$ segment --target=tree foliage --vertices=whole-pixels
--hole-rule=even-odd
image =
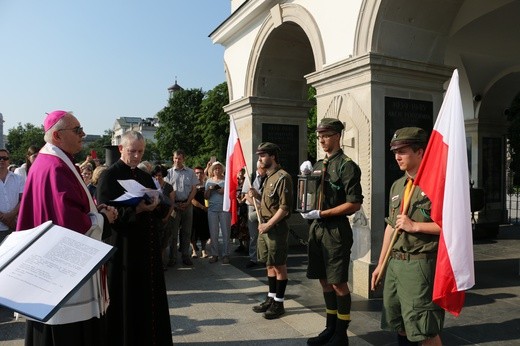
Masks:
[[[10,162],[14,164],[20,165],[25,162],[25,157],[28,149],[31,145],[35,145],[36,147],[41,148],[45,144],[44,139],[44,132],[42,126],[38,126],[28,123],[23,125],[19,122],[17,127],[8,130],[6,148],[10,153]]]
[[[157,144],[149,140],[146,140],[146,143],[145,152],[142,159],[144,162],[144,160],[149,161],[153,163],[157,163],[158,164],[163,163],[163,160],[161,160],[161,156],[159,148]]]
[[[108,128],[101,137],[85,146],[81,152],[75,155],[77,160],[81,161],[91,154],[92,150],[94,150],[97,156],[101,162],[105,162],[105,156],[106,150],[105,146],[111,145],[111,141],[113,133],[114,132]]]
[[[186,153],[186,164],[192,167],[196,165],[204,166],[211,156],[215,156],[221,161],[225,160],[229,130],[229,118],[222,108],[229,103],[227,83],[223,82],[208,92],[203,92],[202,89],[193,89],[181,90],[173,94],[168,103],[157,115],[160,124],[155,135],[157,142],[147,141],[145,153],[142,159],[153,162],[171,164],[172,152],[177,149],[183,149]],[[41,148],[45,143],[43,139],[44,133],[42,126],[37,127],[28,123],[9,130],[7,137],[8,143],[6,147],[11,153],[13,163],[21,163],[25,161],[25,155],[29,146],[34,145]],[[98,139],[88,144],[76,157],[78,161],[83,161],[94,149],[101,162],[105,162],[105,146],[110,145],[113,134],[113,130],[105,130],[104,134]]]
[[[173,150],[180,149],[185,151],[188,159],[197,155],[197,149],[202,141],[202,135],[194,130],[197,123],[204,94],[201,89],[188,89],[176,91],[168,101],[168,105],[157,113],[160,125],[156,133],[157,145],[161,157],[166,158],[171,158]]]
[[[312,163],[316,162],[317,154],[317,144],[316,135],[317,119],[316,94],[316,89],[313,87],[309,87],[308,92],[308,100],[313,102],[314,106],[310,109],[308,113],[307,126],[307,134],[308,142],[307,151],[308,149],[307,157]]]
[[[227,84],[224,82],[207,92],[197,89],[182,90],[175,92],[169,100],[167,106],[157,113],[160,124],[155,136],[157,140],[157,152],[159,157],[165,159],[169,164],[174,150],[181,149],[186,152],[186,164],[192,167],[198,165],[204,166],[211,156],[215,156],[220,160],[225,160],[227,141],[229,130],[229,118],[222,108],[229,103]]]
[[[229,103],[229,98],[227,84],[225,82],[218,85],[213,89],[207,92],[201,104],[200,112],[197,123],[194,130],[202,136],[202,140],[197,149],[197,153],[193,158],[195,164],[204,166],[211,156],[216,156],[219,161],[224,161],[226,156],[227,144],[229,133],[229,116],[224,112],[223,107]]]

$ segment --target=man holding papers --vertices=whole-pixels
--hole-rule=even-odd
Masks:
[[[109,263],[109,280],[110,304],[107,313],[110,346],[129,345],[172,345],[170,321],[161,254],[161,229],[160,225],[162,208],[157,208],[159,201],[157,197],[142,198],[137,204],[114,200],[125,194],[125,188],[121,185],[121,181],[132,190],[127,180],[132,180],[146,188],[155,189],[155,185],[151,175],[137,168],[142,158],[145,148],[145,140],[140,132],[130,131],[123,134],[119,148],[122,157],[104,172],[100,179],[97,189],[97,200],[101,203],[111,204],[117,207],[120,216],[113,226],[114,232],[112,242],[118,249]]]
[[[45,140],[47,144],[41,150],[28,175],[20,207],[17,230],[31,229],[49,220],[56,224],[78,232],[98,240],[102,239],[104,230],[110,231],[109,224],[117,218],[117,209],[103,205],[96,207],[75,165],[73,155],[82,150],[82,141],[85,135],[79,121],[69,112],[57,110],[48,114],[44,122]],[[102,316],[106,309],[108,302],[101,275],[99,271],[88,281],[45,323],[28,320],[25,345],[106,345]]]

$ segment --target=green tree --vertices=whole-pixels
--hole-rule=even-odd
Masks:
[[[316,97],[315,99],[316,93],[316,89],[313,87],[309,87],[308,92],[308,100],[313,102],[314,106],[309,110],[308,114],[307,125],[308,149],[307,157],[312,163],[316,163],[317,151],[316,131],[317,123],[317,116]]]
[[[25,162],[25,158],[27,150],[31,145],[35,145],[36,147],[41,148],[45,144],[43,126],[38,126],[28,123],[23,125],[19,122],[17,127],[8,130],[6,148],[10,153],[10,162],[14,164],[20,165]]]
[[[216,156],[219,161],[224,161],[226,156],[227,144],[229,133],[229,116],[224,112],[223,107],[229,103],[229,97],[227,83],[224,82],[207,92],[201,104],[200,112],[194,131],[202,135],[202,140],[197,148],[197,153],[193,158],[196,164],[204,166],[211,156]]]
[[[81,161],[87,157],[93,150],[96,152],[97,156],[102,163],[105,161],[105,154],[106,150],[105,146],[111,145],[111,141],[113,133],[113,130],[107,129],[101,137],[85,146],[81,152],[75,155],[76,159]]]
[[[157,113],[160,125],[156,133],[157,145],[161,158],[170,158],[174,149],[182,149],[186,152],[187,158],[187,164],[191,165],[191,158],[197,155],[197,149],[202,140],[201,134],[194,130],[200,111],[201,104],[204,94],[201,89],[189,89],[185,90],[180,90],[174,93],[172,97],[168,100],[168,105]]]
[[[165,161],[161,159],[161,156],[160,151],[157,144],[149,140],[146,140],[146,143],[145,152],[142,160],[150,161],[152,164],[157,163],[157,164],[162,163]],[[169,160],[165,162],[170,164]]]

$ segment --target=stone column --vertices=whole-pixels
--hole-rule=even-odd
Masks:
[[[307,122],[308,110],[313,106],[309,101],[279,99],[260,97],[247,97],[231,103],[224,107],[225,111],[235,123],[244,154],[249,175],[256,169],[257,157],[255,153],[259,143],[266,141],[270,141],[279,145],[282,151],[280,158],[282,166],[292,175],[294,184],[296,184],[300,163],[307,159]],[[290,243],[295,244],[300,239],[307,240],[308,226],[299,214],[293,214],[288,222],[295,236],[290,236]]]
[[[395,161],[388,159],[388,142],[396,119],[402,122],[403,126],[417,126],[417,121],[427,122],[431,128],[442,103],[443,85],[451,76],[452,70],[444,66],[419,63],[373,54],[368,54],[329,66],[321,71],[307,75],[308,82],[316,88],[318,113],[318,120],[324,117],[338,118],[346,125],[342,140],[343,151],[361,167],[364,201],[362,209],[350,218],[354,233],[354,243],[351,256],[350,281],[353,293],[369,298],[381,294],[370,292],[370,278],[379,258],[385,224],[384,218],[388,214],[386,205],[388,189],[394,179],[388,178],[390,170],[396,167]],[[393,105],[388,101],[402,99],[402,109]],[[323,158],[323,153],[318,148],[318,158]]]

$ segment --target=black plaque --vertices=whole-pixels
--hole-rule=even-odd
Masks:
[[[495,137],[483,137],[482,154],[482,175],[483,181],[482,186],[485,190],[486,202],[498,202],[502,201],[504,188],[502,182],[504,162],[504,157],[503,150],[504,146],[501,138]]]
[[[296,199],[296,186],[300,163],[298,162],[299,158],[299,129],[298,125],[290,125],[270,124],[264,123],[262,126],[262,142],[271,142],[276,144],[281,148],[280,159],[280,163],[284,169],[291,175],[293,183],[293,208],[295,207]]]
[[[385,97],[385,163],[386,168],[385,179],[385,211],[388,211],[388,196],[390,188],[393,182],[404,174],[399,168],[395,160],[394,154],[389,149],[389,144],[392,137],[396,130],[403,127],[421,127],[430,134],[433,128],[433,102],[399,98]]]
[[[299,130],[298,125],[290,125],[270,124],[264,123],[262,126],[262,142],[271,142],[276,144],[281,148],[280,163],[284,169],[294,177],[299,173]]]

